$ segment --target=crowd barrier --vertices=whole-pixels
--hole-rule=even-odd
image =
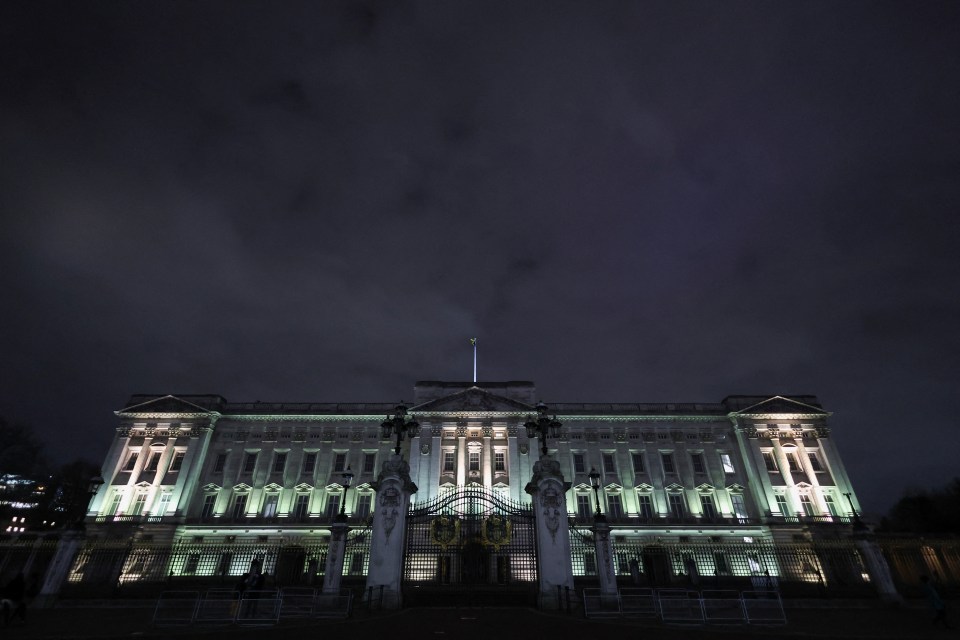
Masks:
[[[598,589],[583,589],[584,616],[589,617],[643,617],[656,618],[667,624],[759,624],[770,625],[787,623],[780,594],[776,591],[753,590],[749,591],[717,590],[698,591],[683,589],[623,589],[614,594],[604,594]]]
[[[299,588],[287,588],[282,590],[263,590],[240,592],[229,590],[209,590],[203,593],[196,591],[164,591],[158,599],[153,616],[153,626],[173,626],[195,624],[235,624],[251,626],[262,625],[274,625],[282,619],[318,617],[349,617],[352,605],[352,594],[324,594],[315,589]]]

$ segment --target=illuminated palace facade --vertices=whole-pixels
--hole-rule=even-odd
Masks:
[[[549,417],[559,423],[545,442],[569,487],[564,496],[571,530],[590,521],[599,507],[619,544],[649,540],[794,540],[812,527],[850,521],[860,508],[846,472],[830,436],[829,415],[813,396],[730,396],[718,403],[549,403]],[[207,539],[323,541],[341,510],[351,523],[364,523],[376,510],[377,475],[392,455],[396,440],[382,436],[381,422],[395,413],[396,403],[290,403],[230,402],[217,395],[136,395],[119,411],[116,437],[103,465],[103,484],[89,506],[88,533],[103,533],[116,523],[137,522],[139,534],[157,543]],[[477,487],[517,504],[531,504],[525,488],[533,476],[542,445],[537,436],[529,437],[525,425],[537,417],[538,392],[531,382],[418,382],[406,416],[416,422],[400,444],[416,491],[410,502],[431,500],[462,488]],[[574,577],[590,568],[573,557]],[[354,476],[347,490],[343,473],[349,469]]]

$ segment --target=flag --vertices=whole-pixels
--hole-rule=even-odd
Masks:
[[[475,338],[470,338],[470,344],[474,346],[476,346],[477,342],[477,338],[473,337]]]

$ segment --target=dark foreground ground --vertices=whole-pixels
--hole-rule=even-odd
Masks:
[[[398,612],[357,612],[347,620],[293,620],[267,627],[228,625],[155,628],[151,623],[153,611],[149,606],[133,606],[128,602],[90,604],[86,606],[58,606],[50,609],[29,611],[26,623],[16,622],[5,628],[0,624],[0,638],[7,640],[22,638],[177,638],[270,639],[299,640],[309,638],[415,638],[423,640],[511,640],[518,637],[530,640],[595,640],[623,638],[650,640],[689,638],[874,638],[905,639],[960,638],[960,620],[955,602],[948,603],[949,620],[953,630],[936,629],[931,623],[932,613],[925,602],[910,602],[900,607],[885,607],[876,602],[786,601],[787,624],[779,626],[732,625],[668,626],[652,620],[632,619],[587,620],[581,617],[518,608],[413,608]]]

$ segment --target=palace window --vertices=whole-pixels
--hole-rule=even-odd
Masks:
[[[325,512],[326,516],[331,517],[335,516],[339,513],[341,496],[338,494],[328,494]]]
[[[223,472],[227,458],[227,453],[221,453],[217,455],[213,471],[217,473]]]
[[[152,472],[156,472],[158,468],[160,460],[162,456],[162,452],[153,452],[151,456],[147,465],[146,471]]]
[[[455,471],[455,451],[444,451],[444,456],[443,471],[451,473]]]
[[[298,520],[301,520],[307,517],[308,513],[310,495],[306,493],[297,494],[293,512],[293,517]]]
[[[247,494],[237,494],[234,498],[232,512],[233,519],[238,519],[243,518],[246,514]]]
[[[203,519],[208,519],[213,517],[217,498],[217,494],[207,494],[204,498],[204,502],[201,509],[200,518]]]
[[[246,454],[244,462],[243,473],[252,473],[255,469],[257,461],[258,454],[254,452],[251,452]]]
[[[639,515],[642,519],[649,520],[654,519],[654,513],[653,509],[652,496],[649,494],[638,494]]]
[[[742,521],[744,521],[748,518],[748,514],[743,496],[743,494],[735,493],[730,496],[733,509],[735,516]]]
[[[574,473],[579,474],[586,473],[585,462],[585,456],[582,452],[573,454],[574,468]]]
[[[814,452],[808,452],[808,456],[810,463],[811,467],[814,472],[821,472],[824,470],[819,459],[819,456]]]
[[[714,520],[717,515],[714,500],[712,495],[705,494],[701,494],[700,498],[702,517],[707,520]]]
[[[824,501],[829,512],[831,516],[836,517],[840,515],[839,511],[835,502],[832,495],[828,494],[824,494]]]
[[[480,451],[469,451],[469,471],[480,471]]]
[[[791,515],[789,507],[787,498],[785,494],[778,493],[775,497],[776,503],[778,508],[783,516],[787,516]]]
[[[138,516],[142,514],[144,509],[147,497],[145,493],[138,493],[135,497],[131,512],[131,515]]]
[[[333,472],[343,472],[346,467],[346,463],[347,453],[336,453],[335,456],[334,467]]]
[[[770,472],[777,472],[779,471],[775,456],[772,451],[765,451],[762,453],[766,469]]]
[[[609,516],[615,519],[620,519],[623,515],[623,510],[621,498],[620,494],[607,494],[607,507]]]
[[[668,496],[668,500],[671,513],[675,518],[684,518],[686,511],[683,494],[678,493],[670,493]]]
[[[674,473],[675,469],[673,457],[673,454],[668,452],[661,453],[661,458],[663,466],[664,473]]]
[[[372,496],[368,493],[362,493],[358,495],[356,506],[355,515],[362,519],[369,517],[371,512]]]
[[[317,456],[317,452],[309,452],[305,454],[303,470],[303,474],[313,474],[315,470]]]
[[[184,450],[175,452],[169,468],[169,472],[178,472],[181,468],[185,455]]]
[[[153,511],[153,515],[161,517],[165,515],[173,495],[168,492],[160,494],[158,502]]]
[[[592,510],[590,496],[585,493],[577,494],[577,513],[579,518],[586,519],[592,515]]]
[[[376,469],[376,453],[364,453],[362,472],[365,473],[374,473]]]
[[[792,452],[787,452],[786,455],[788,461],[790,472],[797,472],[802,471],[796,453]]]
[[[134,451],[129,454],[129,456],[123,468],[123,471],[133,471],[136,465],[139,456],[139,452]]]
[[[273,469],[273,473],[283,473],[285,469],[287,457],[287,454],[279,452],[275,454]]]
[[[119,506],[122,500],[123,496],[122,492],[118,491],[113,494],[113,496],[110,507],[107,511],[108,515],[116,515],[119,509]]]
[[[631,454],[632,461],[635,474],[639,474],[644,473],[645,470],[643,454],[638,452],[636,452]]]
[[[602,463],[603,469],[605,474],[610,475],[614,475],[617,473],[614,453],[607,452],[602,454]]]
[[[271,493],[266,495],[264,502],[262,514],[264,518],[271,518],[276,517],[279,495],[275,493]]]
[[[501,451],[496,451],[494,457],[495,465],[494,469],[498,472],[502,472],[506,470],[505,459],[505,452]]]
[[[704,459],[702,453],[692,453],[691,456],[691,460],[694,472],[698,474],[704,474],[706,470],[705,471]]]
[[[730,454],[724,453],[720,454],[721,463],[725,473],[730,474],[735,473],[735,469]]]
[[[805,515],[808,516],[813,516],[817,515],[815,507],[811,500],[810,495],[806,494],[800,494],[800,500],[801,506]]]

